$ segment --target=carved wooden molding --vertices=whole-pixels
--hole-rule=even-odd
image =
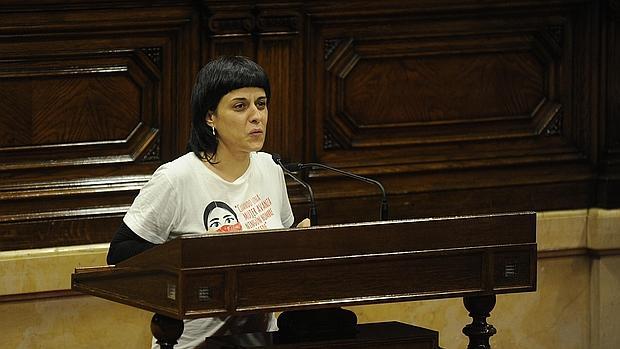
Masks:
[[[251,34],[255,35],[262,34],[277,33],[281,34],[286,33],[298,33],[301,27],[301,14],[291,11],[285,11],[269,10],[261,11],[256,8],[249,8],[244,11],[233,14],[228,14],[224,15],[217,13],[210,16],[205,12],[204,16],[207,20],[208,27],[214,35],[237,34]]]
[[[561,25],[552,25],[554,26],[550,26],[546,29],[551,38],[559,47],[563,47],[564,41],[564,27]]]
[[[443,142],[457,139],[474,142],[479,139],[508,139],[542,134],[561,135],[562,115],[556,115],[561,108],[556,91],[560,80],[557,64],[561,58],[564,33],[564,25],[551,25],[532,37],[528,32],[515,31],[502,37],[491,37],[483,42],[468,38],[441,38],[441,51],[435,52],[432,47],[420,46],[416,42],[424,39],[403,40],[398,43],[350,39],[328,39],[323,41],[327,72],[326,102],[328,106],[324,121],[325,137],[322,149],[334,149],[335,144],[345,148],[376,146],[411,145],[429,142]],[[392,106],[404,103],[413,103],[407,110]],[[454,69],[456,60],[463,60],[460,64],[469,69]],[[446,102],[432,102],[436,97],[435,90]],[[445,87],[451,91],[454,84],[454,93],[446,94]],[[374,101],[366,107],[361,107],[367,101]],[[503,76],[511,76],[507,82]],[[507,85],[516,87],[499,88]],[[378,100],[375,95],[383,96]]]
[[[563,114],[560,110],[553,118],[545,128],[543,132],[544,135],[549,136],[551,136],[562,135],[562,130]]]
[[[140,54],[141,50],[120,50],[114,51],[58,54],[54,59],[54,65],[42,66],[40,62],[50,61],[49,57],[33,55],[14,60],[11,64],[5,64],[0,78],[12,78],[15,88],[32,83],[48,87],[36,96],[40,99],[45,99],[47,107],[38,106],[30,111],[21,107],[29,98],[27,94],[18,94],[10,89],[0,89],[0,93],[13,100],[13,104],[4,104],[1,109],[0,125],[17,127],[20,132],[13,133],[21,138],[0,142],[0,154],[5,157],[0,169],[20,169],[46,167],[52,159],[57,166],[115,163],[129,161],[137,151],[146,145],[159,127],[160,112],[158,107],[160,74],[148,61],[153,58]],[[156,59],[161,53],[161,49],[146,50]]]
[[[140,49],[159,69],[161,72],[162,66],[162,48],[160,47],[149,47],[145,48]]]
[[[158,134],[151,146],[144,156],[141,160],[144,161],[156,161],[161,159],[160,138]]]
[[[253,15],[249,14],[238,15],[240,16],[231,17],[219,16],[217,15],[213,16],[208,19],[208,26],[211,32],[216,35],[221,34],[248,34],[254,31],[255,23],[255,19]]]
[[[324,59],[327,61],[334,52],[339,44],[342,40],[340,39],[326,39],[324,42]]]
[[[328,127],[325,127],[323,131],[323,149],[325,150],[329,150],[342,149],[342,147],[336,140],[333,135],[331,131]]]
[[[275,14],[271,15],[267,14],[259,14],[256,21],[257,25],[257,30],[259,33],[278,32],[296,32],[300,29],[301,23],[299,15],[279,15]]]

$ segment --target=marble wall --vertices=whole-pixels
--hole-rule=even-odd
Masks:
[[[583,210],[539,213],[537,222],[539,252],[538,275],[538,290],[535,292],[497,296],[497,304],[488,321],[498,329],[498,333],[490,339],[493,348],[516,348],[611,349],[620,346],[620,210],[591,209]],[[105,265],[106,244],[74,247],[21,251],[0,252],[0,328],[4,329],[3,348],[97,348],[102,347],[145,348],[150,346],[150,324],[151,313],[89,296],[75,296],[66,292],[70,287],[70,275],[75,267]],[[461,332],[462,327],[471,321],[460,299],[449,299],[351,307],[356,313],[360,322],[397,320],[440,331],[440,344],[447,349],[467,347],[467,339]]]
[[[150,348],[150,323],[151,313],[98,298],[87,296],[75,296],[65,291],[70,289],[70,275],[76,267],[104,265],[108,244],[95,245],[21,251],[0,252],[0,326],[5,333],[1,347],[14,349],[107,348]]]
[[[498,295],[496,306],[487,321],[498,329],[498,333],[490,339],[493,348],[518,348],[541,349],[557,348],[568,349],[589,349],[589,293],[588,262],[587,257],[541,259],[538,268],[538,291],[533,293]],[[384,321],[393,319],[440,331],[440,344],[445,348],[467,348],[467,339],[461,332],[462,328],[471,321],[461,299],[451,299],[370,306],[352,307],[362,322]]]

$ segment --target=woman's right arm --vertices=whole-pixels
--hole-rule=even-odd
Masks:
[[[155,246],[156,245],[140,237],[134,232],[123,222],[122,222],[110,244],[109,250],[107,256],[107,263],[110,265],[116,264]]]
[[[124,217],[121,224],[111,242],[107,257],[107,264],[116,264],[155,246],[156,244],[165,242],[174,221],[177,207],[176,192],[166,173],[169,169],[165,164],[158,168],[150,179],[142,188]]]

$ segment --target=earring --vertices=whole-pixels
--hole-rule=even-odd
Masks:
[[[212,132],[213,136],[216,136],[216,131],[214,126],[212,124],[211,129],[212,127]]]

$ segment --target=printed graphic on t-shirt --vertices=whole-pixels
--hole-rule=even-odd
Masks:
[[[268,219],[274,216],[271,199],[269,197],[263,198],[257,194],[234,206],[237,211],[233,210],[227,203],[220,201],[213,201],[208,204],[204,211],[204,224],[207,231],[226,232],[234,232],[244,230],[253,230],[266,229]],[[241,212],[239,217],[236,212]]]
[[[221,201],[213,201],[206,206],[203,216],[204,218],[204,224],[207,230],[207,231],[228,232],[241,231],[242,229],[241,225],[235,212],[229,205]]]
[[[271,199],[269,197],[263,198],[258,194],[257,194],[235,206],[235,208],[241,213],[243,225],[245,230],[254,230],[267,229],[267,221],[274,216]]]

